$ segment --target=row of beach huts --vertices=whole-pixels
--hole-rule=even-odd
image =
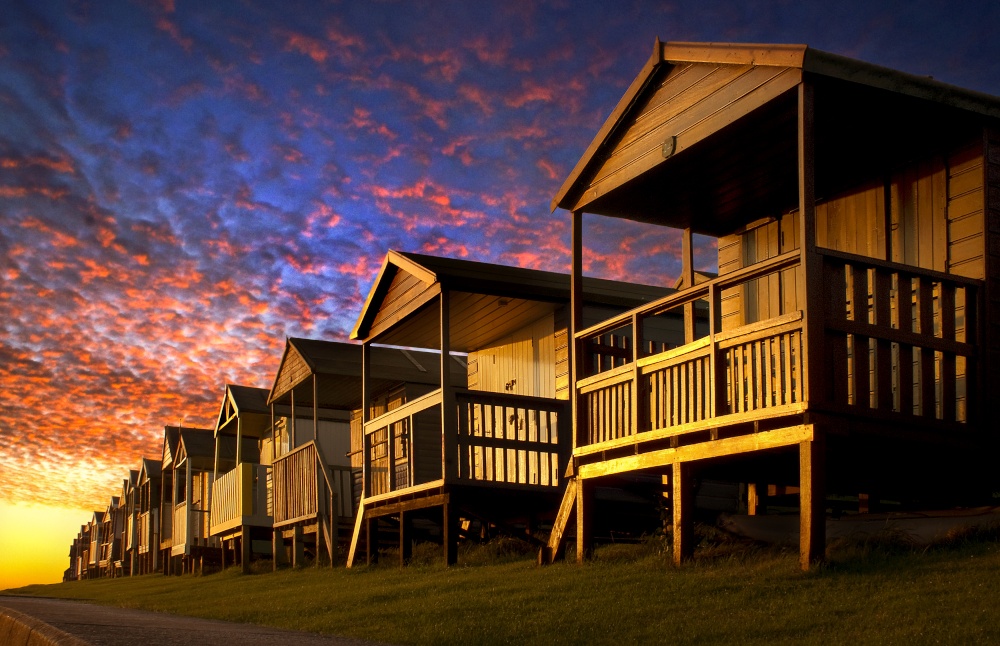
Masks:
[[[537,544],[541,561],[556,560],[572,537],[579,560],[589,556],[595,540],[636,538],[666,524],[676,562],[692,556],[694,520],[724,509],[754,515],[778,511],[798,514],[801,566],[823,559],[828,514],[866,514],[892,502],[898,509],[955,506],[979,500],[998,488],[992,462],[998,443],[987,411],[1000,371],[1000,99],[797,45],[655,43],[654,52],[551,202],[572,220],[572,268],[569,275],[389,251],[347,343],[289,338],[270,389],[226,385],[213,429],[165,426],[161,455],[144,459],[73,542],[66,579],[191,571],[208,563],[249,567],[251,562],[356,564],[392,547],[405,563],[417,541],[438,543],[447,564],[456,562],[458,542],[503,533]],[[680,230],[679,273],[671,288],[582,277],[589,261],[584,241],[584,214],[646,222],[648,235]],[[709,248],[717,248],[717,272],[695,271],[695,247]]]

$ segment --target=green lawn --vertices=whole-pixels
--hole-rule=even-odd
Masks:
[[[585,566],[567,562],[541,568],[527,558],[483,556],[483,551],[462,553],[467,564],[449,568],[425,560],[403,569],[384,564],[350,570],[311,568],[243,575],[234,569],[205,576],[164,577],[160,575],[26,587],[16,593],[83,599],[99,603],[343,635],[399,644],[562,643],[728,643],[751,644],[800,643],[1000,643],[1000,546],[993,531],[988,536],[918,551],[889,546],[851,546],[832,552],[830,563],[808,574],[798,571],[796,553],[778,550],[701,548],[695,562],[674,568],[655,545],[605,547]]]

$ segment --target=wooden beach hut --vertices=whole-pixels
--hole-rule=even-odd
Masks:
[[[210,509],[215,447],[214,434],[211,429],[179,428],[177,448],[169,463],[172,472],[171,507],[173,518],[171,523],[170,564],[168,573],[194,572],[196,567],[202,568],[206,560],[212,563],[221,563],[221,553],[218,540],[210,535]]]
[[[860,506],[889,502],[913,505],[956,504],[988,490],[985,456],[992,455],[997,438],[984,421],[984,395],[997,391],[1000,363],[1000,99],[798,45],[657,43],[651,56],[553,199],[552,206],[572,212],[573,232],[573,480],[564,499],[562,526],[575,522],[578,559],[587,556],[592,540],[594,486],[622,474],[649,473],[663,476],[672,513],[674,559],[682,560],[692,553],[692,499],[699,478],[723,478],[748,484],[750,512],[755,511],[765,485],[794,494],[800,510],[800,553],[803,568],[823,557],[829,494],[854,496]],[[593,326],[582,317],[583,217],[584,213],[674,228],[682,232],[684,290]],[[644,324],[666,312],[680,312],[689,322],[698,303],[709,311],[707,330],[688,323],[685,345],[662,352],[646,352]],[[635,339],[626,364],[606,370],[585,360],[610,330]],[[718,277],[695,284],[692,249],[701,236],[718,247]],[[617,415],[596,414],[610,405]]]
[[[114,565],[113,576],[129,576],[135,566],[137,551],[136,539],[137,535],[137,491],[139,470],[131,469],[127,478],[123,482],[118,513],[121,517],[120,525],[121,529],[120,544],[120,552]]]
[[[161,485],[162,478],[161,469],[161,459],[142,458],[137,479],[136,500],[135,566],[131,569],[131,575],[146,574],[158,571],[162,568],[162,561],[159,556]]]
[[[89,537],[89,543],[86,553],[86,571],[85,578],[98,578],[100,575],[100,560],[102,541],[102,532],[104,521],[105,511],[94,511],[88,524],[87,536]]]
[[[224,566],[229,554],[238,557],[243,571],[247,572],[253,556],[271,556],[273,520],[268,507],[268,477],[271,460],[270,446],[262,452],[262,444],[266,444],[271,424],[270,408],[267,402],[269,390],[237,385],[226,385],[214,433],[215,441],[214,471],[211,501],[211,535],[220,541]]]
[[[105,577],[113,577],[115,561],[119,559],[121,543],[122,518],[119,512],[121,500],[119,496],[112,496],[101,521],[98,566],[98,576]]]
[[[571,450],[567,332],[571,282],[567,275],[453,259],[389,251],[350,337],[363,342],[365,379],[362,457],[363,492],[347,564],[351,565],[363,539],[369,561],[377,558],[380,528],[398,532],[400,557],[404,563],[411,553],[413,520],[436,523],[447,564],[456,562],[458,534],[476,525],[531,538],[538,523],[555,511],[564,487],[563,472]],[[374,344],[424,348],[437,352],[439,376],[432,392],[399,405],[377,406],[370,378]],[[587,279],[585,314],[594,321],[661,296],[670,290]],[[466,382],[458,385],[446,378],[456,361],[466,364]],[[670,338],[670,322],[657,328],[662,342]]]
[[[274,523],[273,546],[274,566],[289,559],[293,564],[301,563],[308,552],[319,565],[321,553],[332,565],[342,559],[337,553],[340,543],[347,542],[361,494],[360,409],[362,401],[362,347],[356,344],[296,338],[289,338],[267,400],[273,417],[268,440],[261,453],[273,452],[270,497]],[[372,353],[371,384],[375,391],[371,405],[395,406],[420,396],[432,389],[439,373],[437,356],[429,353],[395,348],[377,348]],[[464,367],[457,364],[451,370],[451,379],[464,380]]]
[[[171,574],[175,563],[171,557],[173,539],[175,462],[179,444],[179,427],[165,425],[160,463],[161,467],[161,476],[158,505],[159,509],[159,555],[157,559],[163,574]]]

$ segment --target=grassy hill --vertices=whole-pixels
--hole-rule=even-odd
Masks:
[[[16,593],[80,599],[106,604],[349,636],[397,644],[590,643],[989,643],[1000,643],[1000,546],[996,529],[917,551],[890,542],[832,545],[828,564],[808,574],[797,570],[797,553],[756,547],[702,544],[694,563],[672,567],[659,544],[604,546],[588,564],[562,563],[542,568],[505,542],[464,550],[458,567],[445,568],[418,550],[416,563],[404,569],[388,564],[352,569],[311,568],[241,575],[236,569],[204,576],[165,577],[160,575],[21,588]]]

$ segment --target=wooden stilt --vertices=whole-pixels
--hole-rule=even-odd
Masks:
[[[241,571],[244,573],[249,573],[249,569],[251,557],[250,550],[251,552],[252,543],[249,539],[249,527],[243,525],[240,540],[241,553],[240,556]]]
[[[690,463],[677,462],[672,465],[672,480],[671,502],[673,521],[673,559],[675,564],[679,565],[693,556],[693,498],[690,477]]]
[[[378,517],[365,518],[366,545],[367,551],[367,563],[370,565],[378,562],[379,552],[378,548],[379,544]]]
[[[400,566],[405,566],[408,561],[412,558],[412,515],[401,510],[400,515],[399,544]]]
[[[824,456],[825,449],[823,437],[818,431],[814,431],[814,440],[802,442],[799,447],[800,463],[800,566],[804,571],[823,561],[825,554],[825,495]]]
[[[593,481],[581,478],[577,478],[577,485],[578,489],[576,498],[577,540],[577,562],[581,563],[592,555],[593,541],[592,523],[594,486]]]
[[[305,563],[304,554],[304,540],[302,526],[296,525],[293,530],[292,543],[292,564],[293,568],[303,567]]]
[[[457,563],[458,525],[458,517],[454,505],[447,501],[442,507],[442,532],[444,556],[446,565],[450,566]]]

